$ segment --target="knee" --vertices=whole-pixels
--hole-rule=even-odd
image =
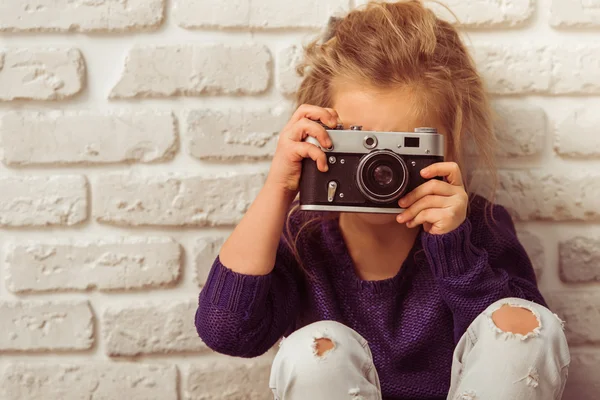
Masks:
[[[365,339],[354,330],[340,323],[333,321],[320,321],[301,328],[282,340],[280,347],[275,359],[274,367],[285,369],[293,367],[295,373],[302,375],[327,374],[333,364],[337,365],[341,363],[352,364],[359,360],[364,361],[371,358]],[[363,365],[356,365],[360,370]]]
[[[488,309],[488,314],[493,325],[497,332],[511,336],[517,336],[526,339],[532,337],[540,337],[552,339],[566,340],[564,333],[564,322],[555,314],[545,307],[536,303],[522,299],[516,298],[505,298],[491,305]]]
[[[341,341],[358,343],[362,348],[366,343],[365,339],[352,329],[336,321],[319,321],[308,325],[294,332],[288,337],[283,339],[280,346],[280,353],[284,353],[287,357],[292,356],[299,351],[305,351],[310,349],[310,353],[314,356],[320,358],[324,358],[331,352],[346,351],[349,347],[343,346],[341,350],[337,348]]]
[[[304,327],[296,331],[282,341],[272,366],[270,383],[275,395],[285,393],[287,398],[310,398],[312,393],[318,393],[317,397],[322,398],[324,394],[334,394],[328,398],[336,398],[342,395],[352,398],[377,398],[378,383],[374,369],[372,357],[366,341],[362,336],[352,329],[340,323],[332,321],[320,321]]]

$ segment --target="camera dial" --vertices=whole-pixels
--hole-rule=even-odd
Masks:
[[[373,135],[368,135],[364,137],[363,142],[364,147],[370,150],[376,147],[377,147],[378,142],[376,137]]]

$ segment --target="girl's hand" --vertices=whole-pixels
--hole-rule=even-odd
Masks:
[[[459,166],[453,162],[444,162],[431,165],[421,171],[421,177],[428,179],[438,176],[444,177],[445,181],[433,179],[421,185],[399,200],[399,205],[406,210],[397,217],[398,223],[405,223],[410,228],[423,224],[425,231],[431,234],[443,234],[453,231],[465,221],[467,212],[468,196],[463,185],[462,176]]]
[[[325,128],[315,121],[319,121],[332,128],[336,127],[339,118],[337,113],[332,109],[309,105],[301,105],[295,112],[287,124],[280,133],[276,150],[271,165],[267,180],[269,185],[290,194],[294,194],[298,191],[303,158],[310,158],[316,162],[318,170],[325,173],[328,169],[326,155],[319,147],[303,141],[308,135],[317,139],[323,148],[329,148],[332,144]]]

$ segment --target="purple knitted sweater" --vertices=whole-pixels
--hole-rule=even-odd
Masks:
[[[485,219],[484,198],[474,197],[468,219],[455,231],[442,235],[431,235],[422,231],[408,257],[395,277],[381,281],[362,281],[355,273],[353,264],[336,219],[325,221],[301,236],[298,245],[303,265],[313,276],[309,279],[303,274],[282,239],[279,247],[274,270],[267,276],[247,276],[232,272],[216,258],[205,287],[200,294],[195,322],[199,336],[212,350],[233,356],[255,357],[269,350],[282,336],[313,322],[321,320],[335,320],[353,328],[369,342],[381,382],[384,399],[445,399],[449,390],[452,355],[457,342],[475,317],[496,300],[507,297],[520,297],[547,306],[538,289],[531,262],[516,236],[513,223],[507,211],[498,205],[492,209],[495,220]],[[299,211],[292,219],[292,228],[297,228],[309,214]]]

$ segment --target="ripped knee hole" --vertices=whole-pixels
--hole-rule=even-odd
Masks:
[[[492,313],[492,319],[497,328],[507,333],[526,335],[533,332],[541,326],[537,316],[531,310],[522,307],[506,304]]]
[[[317,357],[322,357],[328,352],[334,349],[336,347],[331,339],[322,337],[323,338],[318,338],[314,339],[313,348],[314,352]]]

